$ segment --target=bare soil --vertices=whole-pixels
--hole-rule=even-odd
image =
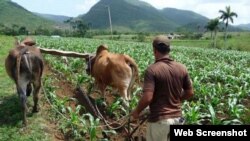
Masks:
[[[100,98],[101,97],[97,92],[93,92],[90,96],[86,94],[85,95],[85,91],[83,87],[81,87],[82,92],[79,92],[79,88],[78,88],[69,82],[65,81],[66,79],[63,78],[63,76],[57,76],[58,81],[54,81],[53,86],[59,87],[56,91],[56,95],[61,98],[67,97],[71,98],[75,98],[79,101],[77,102],[71,102],[69,106],[71,106],[74,110],[78,103],[84,106],[87,112],[91,113],[93,116],[97,117],[96,113],[94,112],[92,107],[90,105],[86,99],[90,99],[92,106],[96,98]],[[63,135],[58,129],[58,126],[55,120],[50,122],[46,123],[48,127],[47,127],[54,135],[54,139],[55,141],[62,140],[68,140],[68,139],[67,135]],[[118,135],[112,135],[108,137],[111,141],[123,141],[128,140],[128,134],[127,123],[125,126],[121,128],[116,130],[117,134]],[[146,127],[146,122],[140,126],[139,127],[133,135],[134,140],[142,140],[143,136],[145,135]],[[105,111],[106,111],[105,107],[101,106],[97,106],[99,110],[103,116],[105,118],[111,123],[117,121],[115,121],[107,115]],[[109,92],[105,95],[105,101],[106,101],[108,105],[112,103],[113,102],[115,97]],[[46,64],[44,75],[48,75],[53,74],[58,75]],[[129,125],[131,126],[130,132],[132,132],[134,128],[138,125],[139,125],[139,121],[135,121]],[[48,103],[44,103],[43,106],[47,109],[51,108],[51,107]],[[113,124],[114,128],[120,125]],[[101,124],[105,126],[104,122],[102,120]],[[101,135],[102,137],[106,135]],[[85,97],[87,96],[88,98]]]
[[[246,108],[247,110],[245,114],[244,113],[244,117],[242,117],[243,121],[247,122],[245,123],[250,123],[250,93],[246,99],[244,99],[243,104]]]
[[[58,123],[55,121],[54,121],[48,117],[44,117],[46,118],[46,123],[45,123],[46,125],[44,129],[45,132],[51,134],[52,136],[53,141],[60,141],[64,140],[64,136],[58,129]],[[42,113],[42,115],[50,115],[51,107],[50,103],[47,101],[45,97],[42,97],[41,102],[42,102],[40,108],[41,108],[40,110]],[[52,74],[52,72],[50,68],[47,64],[45,64],[44,73],[44,75],[48,75]],[[44,91],[42,89],[41,91],[42,95],[44,95]]]

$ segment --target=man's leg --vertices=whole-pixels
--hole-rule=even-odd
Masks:
[[[170,129],[170,125],[181,124],[180,122],[180,118],[174,118],[170,119],[167,119],[152,123],[149,122],[147,125],[147,131],[146,135],[147,141],[169,141],[170,139],[169,140]]]

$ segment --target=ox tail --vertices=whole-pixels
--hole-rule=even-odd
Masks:
[[[30,73],[31,71],[30,64],[26,55],[25,57],[24,54],[29,50],[27,48],[23,48],[23,50],[22,48],[17,56],[16,61],[16,83],[18,87],[19,85],[19,80],[20,74],[21,62],[23,55],[24,57],[25,61],[24,59],[25,64],[27,67]]]
[[[130,57],[126,55],[125,56],[125,60],[126,64],[128,64],[132,71],[132,75],[131,80],[129,84],[129,85],[127,92],[129,98],[130,96],[130,95],[133,85],[137,79],[139,82],[139,74],[138,67],[135,61]]]

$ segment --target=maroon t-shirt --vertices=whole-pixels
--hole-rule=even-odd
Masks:
[[[150,108],[149,122],[155,122],[164,119],[180,117],[181,115],[181,99],[182,89],[187,90],[191,88],[192,84],[187,71],[186,67],[180,63],[176,62],[168,57],[168,56],[163,57],[163,58],[156,60],[156,62],[148,67],[145,73],[143,90],[144,92],[149,91],[153,92],[153,99],[149,106]]]

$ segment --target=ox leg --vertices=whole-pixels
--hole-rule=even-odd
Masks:
[[[27,96],[31,96],[30,95],[32,91],[32,87],[30,82],[27,86],[27,88],[26,92]]]
[[[21,105],[23,120],[23,125],[26,126],[27,124],[27,117],[26,119],[27,109],[28,109],[26,104],[27,100],[26,91],[28,82],[24,79],[21,78],[19,83],[17,83],[21,85],[17,86],[17,89]]]
[[[39,80],[34,82],[34,86],[33,99],[34,104],[32,112],[34,112],[32,113],[38,112],[38,108],[37,108],[39,97],[38,96],[40,89],[41,85],[41,81],[39,78]]]
[[[101,92],[102,97],[103,96],[105,102],[106,98],[105,100],[105,93],[106,85],[101,84],[100,86],[99,84],[99,88]]]
[[[123,102],[123,106],[127,109],[129,108],[129,102],[127,101],[131,100],[127,97],[127,90],[124,88],[119,90],[122,97],[123,97],[122,102]]]
[[[129,96],[128,98],[127,92],[128,91],[124,88],[120,89],[119,90],[121,95],[127,102],[130,98]]]
[[[22,115],[23,119],[23,123],[26,127],[27,124],[27,121],[26,117],[27,109],[26,101],[27,101],[26,93],[22,88],[18,88],[18,92],[21,105]]]

